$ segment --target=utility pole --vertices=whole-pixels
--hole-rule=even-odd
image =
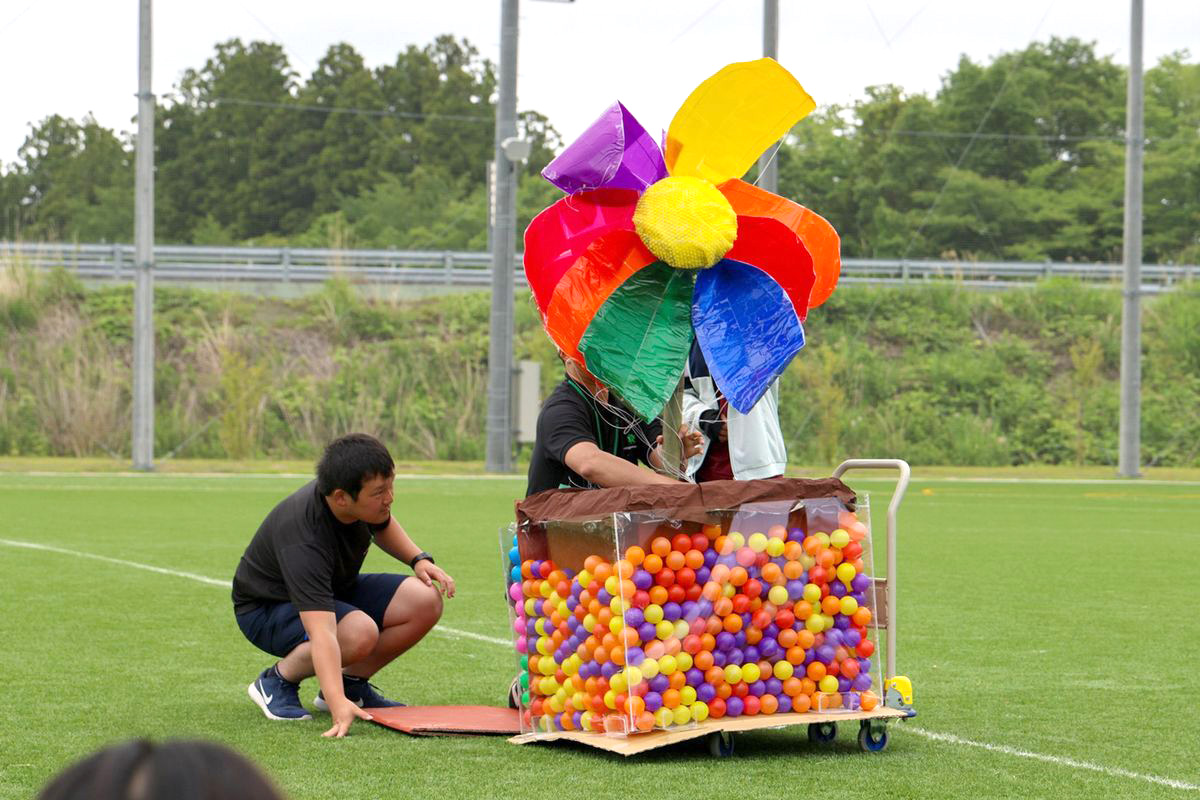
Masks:
[[[779,5],[778,0],[763,0],[763,56],[778,60],[778,39]],[[777,192],[778,175],[777,148],[771,148],[760,157],[758,164],[760,177],[756,184],[761,188],[773,193]]]
[[[518,19],[518,0],[501,0],[501,43],[495,133],[495,223],[492,239],[492,303],[490,320],[489,375],[487,425],[486,470],[490,472],[511,472],[513,447],[511,401],[513,373],[513,315],[514,293],[515,209],[516,202],[515,165],[504,146],[506,141],[516,141],[516,98]]]
[[[154,393],[153,254],[154,219],[154,97],[151,88],[152,43],[151,0],[140,0],[139,35],[138,132],[136,146],[135,231],[135,269],[133,343],[133,384],[132,457],[134,469],[152,471],[154,448]]]
[[[1143,0],[1131,0],[1130,61],[1127,92],[1126,155],[1123,246],[1124,272],[1121,358],[1120,365],[1121,398],[1119,434],[1119,474],[1124,478],[1140,477],[1140,404],[1141,370],[1140,335],[1140,291],[1142,256],[1143,196],[1143,157],[1144,137],[1143,114]]]

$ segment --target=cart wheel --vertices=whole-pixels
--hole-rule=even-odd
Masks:
[[[813,723],[808,726],[808,733],[809,741],[813,743],[825,744],[835,740],[837,733],[837,724],[834,722],[824,722],[822,723]]]
[[[866,752],[879,752],[884,750],[887,746],[889,739],[886,723],[879,720],[862,720],[858,737],[859,747]]]
[[[710,754],[715,758],[724,758],[732,756],[734,749],[734,740],[731,733],[724,731],[717,731],[708,735],[708,746]]]
[[[519,701],[521,694],[520,677],[519,675],[513,679],[508,692],[508,707],[512,709],[519,709]]]

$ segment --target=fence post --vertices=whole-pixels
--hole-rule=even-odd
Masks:
[[[909,263],[904,259],[901,259],[901,271],[902,283],[906,285],[909,281],[910,273]]]
[[[448,286],[453,285],[454,281],[454,277],[453,273],[454,267],[454,261],[452,251],[443,251],[444,284]]]
[[[283,273],[283,283],[290,283],[291,257],[290,247],[284,247],[282,250],[281,257]]]
[[[114,279],[119,281],[121,277],[122,263],[123,259],[122,246],[119,242],[113,245],[113,261]]]

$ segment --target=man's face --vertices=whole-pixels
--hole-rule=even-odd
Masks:
[[[386,523],[390,517],[390,508],[394,498],[394,473],[386,476],[374,476],[364,480],[356,499],[351,500],[348,494],[343,497],[345,511],[360,520],[372,524]]]

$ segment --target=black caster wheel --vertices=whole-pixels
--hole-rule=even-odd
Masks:
[[[858,737],[858,742],[861,749],[866,752],[881,752],[887,747],[889,737],[886,725],[882,720],[862,720]]]
[[[712,756],[716,758],[723,758],[730,757],[734,751],[734,739],[731,733],[723,731],[710,733],[707,738],[709,751]]]
[[[813,723],[808,726],[808,736],[810,742],[822,744],[833,742],[836,737],[837,733],[837,724],[834,722],[825,722],[821,723]]]
[[[519,702],[522,691],[520,684],[520,677],[516,676],[513,680],[508,691],[508,708],[515,709],[519,708]]]

